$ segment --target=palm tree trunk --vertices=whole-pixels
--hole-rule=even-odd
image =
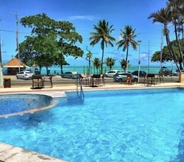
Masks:
[[[167,45],[169,49],[170,54],[173,56],[174,60],[175,63],[178,70],[180,71],[180,67],[179,69],[177,62],[178,62],[178,59],[174,52],[174,51],[170,42],[170,40],[168,32],[167,32],[165,32]],[[167,29],[166,25],[164,28],[165,30],[166,31]]]
[[[103,47],[102,52],[101,65],[101,74],[103,74],[103,63],[104,53],[104,49]]]
[[[176,42],[177,42],[179,50],[180,56],[180,58],[182,62],[183,66],[181,70],[183,69],[184,65],[183,54],[181,48],[180,41],[179,43],[178,37],[176,25],[176,20],[174,24],[175,32]]]
[[[127,46],[126,57],[126,61],[125,72],[127,72],[128,62],[128,55],[129,45]]]

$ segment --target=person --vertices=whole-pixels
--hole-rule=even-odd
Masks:
[[[131,77],[131,75],[129,74],[127,74],[127,79],[126,84],[132,84]]]

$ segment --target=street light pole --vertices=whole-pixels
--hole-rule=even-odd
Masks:
[[[1,33],[0,34],[0,87],[3,87],[3,78],[2,65],[2,55],[1,42],[2,44],[1,39]],[[1,32],[1,28],[0,27],[0,32]],[[0,21],[1,23],[1,18]]]
[[[138,64],[138,82],[139,84],[140,72],[140,46],[141,40],[138,40],[139,46],[139,51]]]
[[[11,15],[14,15],[16,19],[16,45],[18,53],[18,57],[19,69],[19,73],[20,71],[20,60],[19,51],[19,47],[18,34],[18,13],[17,12],[14,14],[11,13]]]
[[[3,87],[3,79],[2,66],[2,58],[1,45],[1,34],[0,36],[0,87]]]

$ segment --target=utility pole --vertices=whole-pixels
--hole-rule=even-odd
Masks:
[[[139,45],[138,43],[139,47],[139,51],[138,64],[138,82],[139,84],[140,71],[140,46],[141,40],[138,40]]]
[[[19,73],[20,71],[20,60],[19,51],[19,47],[18,34],[18,13],[17,12],[14,14],[11,13],[11,15],[14,15],[16,19],[16,45],[18,53],[18,57],[19,67]]]
[[[148,40],[148,73],[149,75],[149,70],[150,66],[149,68],[150,64],[150,40]]]
[[[163,48],[162,50],[163,46],[163,30],[161,30],[161,44],[160,49],[161,47],[160,54],[160,71],[162,67],[162,58]]]
[[[2,65],[2,55],[1,42],[2,44],[1,39],[1,33],[0,34],[0,87],[3,87],[3,78]],[[0,27],[0,32],[1,32],[1,28]],[[1,18],[0,21],[1,23]]]

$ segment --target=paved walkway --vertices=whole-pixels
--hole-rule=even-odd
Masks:
[[[93,90],[110,89],[119,89],[128,88],[132,89],[137,88],[145,88],[168,87],[177,87],[184,86],[184,83],[183,83],[171,82],[173,83],[168,83],[152,85],[136,84],[131,85],[127,85],[123,83],[111,84],[110,83],[103,86],[95,87],[91,87],[83,86],[83,90]],[[34,92],[51,91],[67,91],[76,90],[76,85],[73,84],[69,85],[65,84],[67,85],[59,85],[55,86],[52,88],[48,87],[40,89],[31,89],[30,86],[23,86],[19,87],[15,86],[10,88],[0,88],[0,93],[19,92],[26,92],[24,91],[30,92]]]

